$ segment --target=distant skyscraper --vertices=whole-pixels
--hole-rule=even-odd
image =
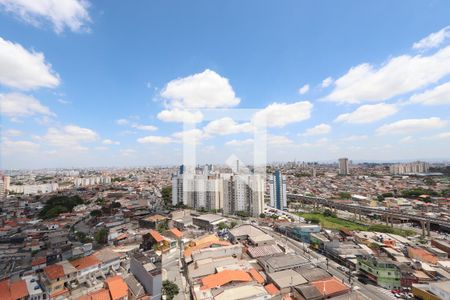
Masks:
[[[274,174],[269,176],[270,194],[270,205],[275,208],[282,210],[283,208],[287,207],[286,188],[286,177],[282,175],[280,171],[278,169]]]
[[[348,158],[341,158],[337,161],[339,161],[339,174],[342,175],[348,175],[350,174],[349,167],[349,163]]]

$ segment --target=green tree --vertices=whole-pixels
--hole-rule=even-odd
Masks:
[[[237,226],[238,223],[235,221],[231,221],[230,224],[230,228],[235,228],[233,227]]]
[[[161,189],[161,191],[162,199],[165,206],[171,206],[172,200],[172,187],[170,186],[166,186]]]
[[[174,283],[168,280],[164,280],[162,284],[162,294],[165,295],[167,300],[172,300],[175,296],[179,294],[179,287]]]
[[[266,218],[266,215],[263,213],[262,213],[258,216],[261,218]]]
[[[336,214],[334,213],[329,209],[325,209],[323,213],[324,216],[327,217],[336,217]]]
[[[108,229],[104,228],[102,228],[96,232],[95,235],[95,241],[99,244],[106,244],[108,241],[108,236],[109,232]]]
[[[351,198],[351,194],[348,192],[340,192],[339,195],[340,199],[349,199]]]
[[[95,210],[94,210],[90,212],[90,216],[94,217],[98,217],[102,215],[102,211],[98,209],[97,209]]]
[[[224,222],[220,222],[217,226],[219,230],[227,229],[230,227]]]

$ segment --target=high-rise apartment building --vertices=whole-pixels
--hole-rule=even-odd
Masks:
[[[339,174],[342,175],[349,175],[350,173],[349,167],[349,163],[348,158],[339,158],[338,162],[339,164]]]
[[[10,187],[10,177],[2,174],[1,172],[0,174],[0,199],[1,199],[5,198]]]
[[[390,173],[394,175],[405,174],[410,174],[427,173],[429,170],[429,163],[417,161],[417,162],[406,163],[396,164],[390,166]]]
[[[274,174],[269,176],[270,196],[270,205],[275,208],[282,210],[282,209],[287,207],[286,186],[286,177],[282,175],[280,171],[278,169]]]
[[[204,208],[208,210],[216,210],[223,209],[224,214],[235,214],[239,212],[244,212],[253,216],[257,216],[264,211],[264,181],[262,176],[253,174],[245,175],[240,175],[232,173],[217,173],[211,172],[212,168],[203,168],[195,173],[181,172],[181,170],[172,176],[172,205],[182,204],[197,209]]]

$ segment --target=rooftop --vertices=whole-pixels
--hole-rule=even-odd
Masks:
[[[307,281],[303,276],[291,269],[286,269],[288,270],[278,271],[280,272],[269,273],[268,275],[277,287],[281,289],[302,284],[307,283]]]
[[[78,270],[81,270],[100,264],[101,262],[98,258],[93,255],[88,255],[90,256],[83,257],[69,262]]]
[[[219,272],[215,274],[209,275],[201,279],[202,285],[201,289],[209,289],[219,287],[234,281],[243,282],[249,282],[253,280],[251,276],[247,272],[236,270],[224,270],[226,271]]]
[[[105,280],[105,282],[109,288],[112,300],[120,299],[127,296],[128,294],[128,286],[120,275],[115,275],[117,276],[110,277]]]

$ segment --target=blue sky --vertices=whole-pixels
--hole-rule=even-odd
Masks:
[[[247,162],[251,162],[253,150],[253,133],[258,115],[267,121],[267,160],[328,161],[345,155],[354,160],[386,161],[421,159],[449,160],[450,140],[450,19],[450,3],[446,1],[376,1],[371,3],[358,1],[198,1],[147,1],[125,2],[65,0],[0,0],[0,55],[1,169],[22,168],[154,165],[180,163],[183,158],[183,136],[196,141],[198,163],[223,162],[232,153]],[[227,108],[226,114],[212,118],[213,110]],[[238,114],[245,114],[246,118],[236,120]],[[190,130],[183,126],[183,121],[189,122]]]

